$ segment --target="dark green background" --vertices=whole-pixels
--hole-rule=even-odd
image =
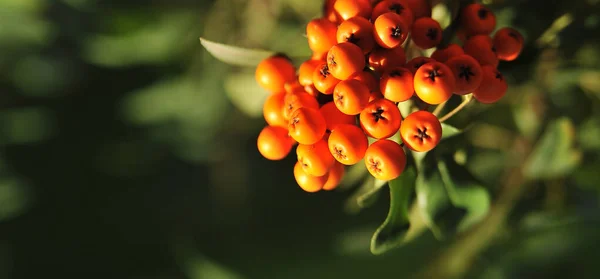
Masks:
[[[303,36],[306,20],[319,15],[319,2],[288,0],[216,1],[0,0],[0,243],[0,278],[192,278],[411,278],[412,273],[423,269],[449,241],[436,241],[429,232],[408,245],[381,256],[370,255],[369,244],[372,233],[386,217],[389,201],[386,190],[370,208],[352,214],[347,211],[351,188],[308,195],[295,185],[292,172],[294,157],[275,163],[261,158],[254,142],[264,123],[251,101],[259,98],[239,88],[223,85],[232,73],[247,81],[253,70],[228,66],[210,56],[197,41],[200,35],[219,42],[282,51],[294,56],[306,55],[308,48]],[[521,120],[512,111],[545,108],[539,129],[556,117],[565,116],[573,122],[577,134],[575,146],[584,152],[579,168],[560,177],[531,183],[510,217],[506,230],[478,257],[468,275],[475,278],[599,278],[598,182],[600,166],[599,66],[600,61],[598,1],[495,0],[491,8],[499,13],[499,24],[516,26],[528,40],[520,60],[500,66],[514,89],[496,106],[477,109],[469,114],[480,122],[511,131],[521,131],[513,124]],[[489,183],[493,198],[507,161],[501,156],[510,146],[491,149],[474,136],[484,148],[468,150],[474,172]],[[567,12],[574,20],[551,36],[549,43],[539,45],[535,42],[556,19]],[[525,94],[533,95],[531,104],[522,100]]]

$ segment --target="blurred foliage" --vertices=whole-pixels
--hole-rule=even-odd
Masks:
[[[0,0],[0,271],[0,278],[211,278],[380,278],[387,276],[414,278],[418,274],[435,274],[426,278],[450,278],[454,273],[473,278],[598,278],[600,174],[600,50],[598,1],[484,0],[498,15],[498,27],[513,26],[524,34],[527,44],[519,60],[499,65],[511,86],[504,100],[493,106],[473,104],[449,121],[444,131],[464,131],[444,141],[447,148],[413,157],[421,164],[432,164],[432,172],[414,177],[407,175],[387,186],[379,181],[356,181],[366,173],[360,167],[349,170],[345,186],[331,193],[307,194],[295,186],[292,174],[293,157],[279,162],[264,161],[256,151],[255,140],[263,124],[261,106],[266,94],[254,85],[252,69],[222,63],[204,50],[197,38],[245,48],[285,53],[299,62],[310,53],[303,34],[306,22],[320,14],[321,1],[283,0],[126,1],[110,0]],[[437,1],[434,16],[446,26],[456,1]],[[420,195],[436,195],[445,207],[407,206],[402,201],[416,201]],[[466,215],[479,222],[454,222],[456,216]],[[434,234],[425,227],[434,227],[449,234]],[[462,101],[454,97],[445,112]],[[436,184],[423,185],[419,179],[436,180]],[[247,57],[237,59],[247,65],[254,63]],[[370,249],[387,253],[377,256],[371,255]],[[444,157],[445,163],[427,158]],[[423,219],[419,212],[433,215]]]

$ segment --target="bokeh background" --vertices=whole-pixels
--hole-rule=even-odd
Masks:
[[[410,243],[377,257],[369,252],[370,238],[387,214],[390,194],[385,190],[366,208],[357,207],[353,184],[334,191],[308,195],[295,185],[292,170],[294,157],[276,163],[262,159],[256,148],[256,137],[265,124],[260,115],[265,93],[255,87],[252,68],[229,66],[210,55],[199,43],[199,36],[221,43],[284,52],[295,58],[309,55],[303,25],[320,14],[321,1],[291,0],[0,0],[0,278],[117,278],[172,279],[313,278],[413,278],[416,271],[434,275],[428,278],[450,278],[443,273],[448,269],[470,278],[600,278],[600,202],[600,12],[598,0],[551,1],[541,0],[485,0],[497,14],[499,26],[512,26],[520,30],[528,41],[522,55],[516,62],[500,64],[512,88],[504,99],[494,106],[473,105],[452,123],[459,126],[474,118],[477,124],[466,136],[469,148],[460,153],[468,168],[489,187],[493,204],[507,205],[506,221],[489,229],[494,236],[475,244],[446,239],[440,241],[427,231]],[[505,177],[524,168],[513,156],[533,149],[541,160],[529,164],[536,178],[523,182],[507,201],[502,194]],[[440,6],[434,14],[445,19],[455,3],[444,0],[447,10]],[[538,139],[550,133],[543,145]]]

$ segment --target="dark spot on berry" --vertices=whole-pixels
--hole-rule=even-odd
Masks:
[[[373,117],[374,115],[375,122],[377,122],[382,119],[385,120],[385,118],[382,114],[386,111],[382,108],[380,107],[378,107],[375,112],[372,112]]]
[[[320,70],[320,74],[325,78],[327,78],[328,77],[330,73],[329,69],[327,65],[324,65]]]
[[[404,9],[404,8],[401,4],[395,3],[391,5],[388,8],[389,11],[392,11],[397,14],[401,14]]]
[[[519,35],[512,31],[511,30],[508,34],[508,36],[509,36],[517,40],[520,40]]]
[[[431,81],[435,81],[436,78],[440,76],[440,75],[436,69],[434,69],[430,71],[429,70],[428,77]]]
[[[431,40],[434,41],[437,39],[439,33],[437,29],[433,28],[429,28],[426,33],[425,35]]]
[[[422,143],[425,139],[429,139],[430,137],[427,133],[427,128],[422,128],[424,129],[418,128],[417,129],[417,133],[414,137],[419,139]]]
[[[496,53],[497,51],[494,45],[493,47],[492,45],[491,50],[492,52]]]
[[[402,36],[403,32],[400,26],[396,26],[391,28],[391,37],[396,38],[398,38]]]
[[[349,35],[351,36],[346,37],[346,41],[351,43],[354,44],[358,44],[358,43],[360,40],[360,38],[356,37],[354,33],[353,33],[351,34]]]
[[[370,169],[377,173],[381,172],[381,170],[379,166],[380,164],[379,162],[372,159],[369,160]]]
[[[291,122],[290,124],[293,126],[299,123],[299,119],[298,117],[294,117]]]
[[[502,74],[500,72],[496,72],[495,74],[495,78],[502,81],[504,79]]]
[[[393,70],[395,71],[391,71],[389,74],[390,77],[397,77],[402,75],[402,72],[398,70]]]
[[[469,81],[471,76],[475,76],[475,74],[474,74],[469,66],[461,65],[460,65],[459,69],[459,73],[458,77],[467,80],[465,81]]]
[[[344,153],[343,155],[343,150],[337,147],[334,147],[334,152],[336,157],[340,159],[346,159],[347,157]]]
[[[328,61],[328,65],[331,65],[334,66],[338,64],[336,63],[334,55],[330,55],[327,57]]]
[[[489,12],[486,8],[482,8],[478,10],[477,14],[479,18],[483,20],[486,19],[489,13]]]

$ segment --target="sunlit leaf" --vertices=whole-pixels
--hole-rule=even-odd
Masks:
[[[402,245],[406,233],[410,226],[409,221],[409,210],[412,194],[415,186],[416,174],[415,167],[411,166],[405,170],[401,176],[393,180],[389,181],[390,197],[390,205],[388,214],[384,222],[376,231],[371,240],[371,252],[374,254],[381,254],[391,249]]]
[[[490,205],[490,197],[488,191],[476,181],[467,169],[451,160],[440,160],[438,163],[438,169],[451,202],[455,206],[466,209],[467,213],[458,226],[458,231],[463,231],[479,221],[488,213]]]
[[[463,132],[463,131],[457,128],[445,123],[441,123],[442,129],[442,139],[446,139],[457,135]]]
[[[366,202],[372,200],[372,196],[376,194],[386,185],[387,181],[384,181],[375,179],[372,188],[368,189],[368,190],[357,197],[357,204],[362,207],[365,207],[370,203]]]
[[[532,179],[548,179],[561,177],[568,174],[578,165],[581,160],[582,155],[580,151],[574,148],[574,144],[575,130],[571,121],[567,118],[561,118],[549,124],[541,138],[537,144],[523,170],[526,177]]]
[[[270,95],[270,93],[258,85],[254,76],[254,72],[244,72],[240,73],[234,73],[226,77],[224,85],[226,92],[230,100],[239,110],[252,117],[257,117],[262,116],[264,100]]]
[[[233,65],[255,67],[263,60],[275,54],[275,52],[257,49],[248,49],[240,47],[228,45],[211,41],[201,37],[200,42],[209,53],[222,62]]]

